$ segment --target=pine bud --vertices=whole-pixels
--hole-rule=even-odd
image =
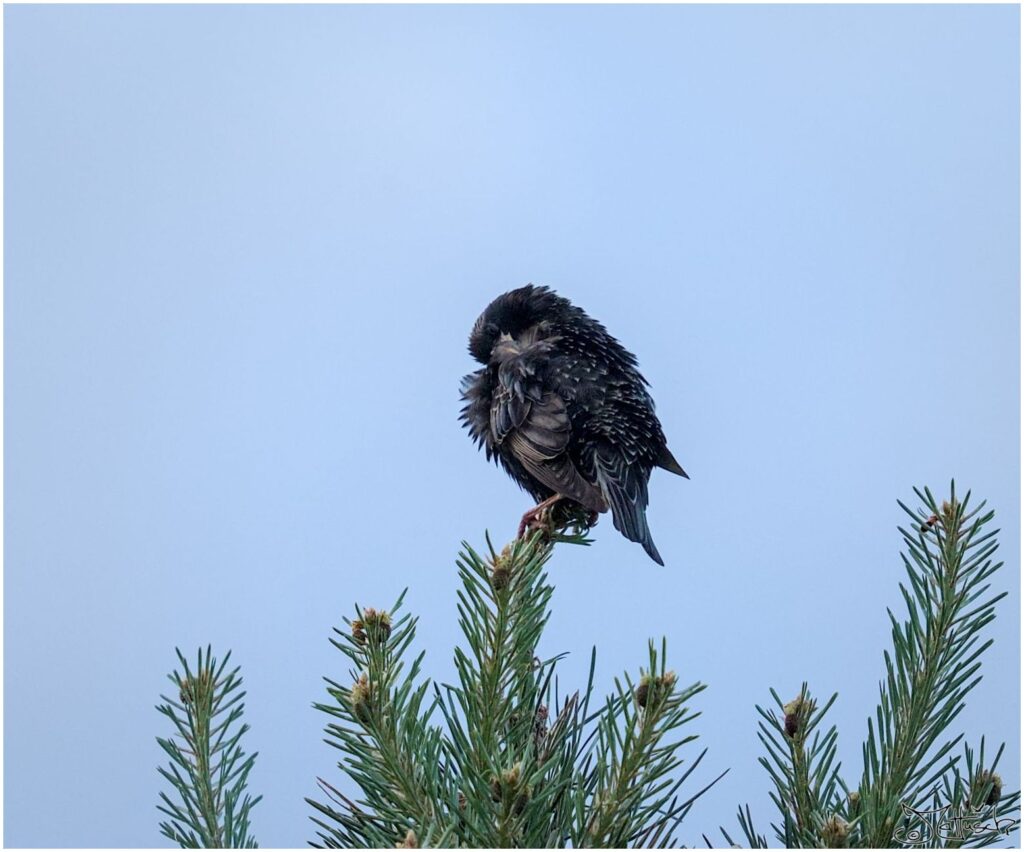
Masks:
[[[199,676],[187,676],[182,683],[179,694],[179,699],[185,704],[200,703],[204,704],[209,702],[211,696],[212,676],[208,670],[204,669],[199,672]]]
[[[511,573],[507,567],[503,566],[498,566],[493,569],[491,577],[491,583],[492,587],[496,592],[500,592],[506,589],[510,583]]]
[[[396,844],[396,848],[405,848],[414,849],[419,848],[418,840],[413,830],[409,829],[406,834],[403,840]]]
[[[362,613],[362,617],[354,619],[351,624],[352,630],[352,637],[357,644],[364,645],[368,637],[375,642],[385,642],[391,634],[391,619],[389,613],[383,610],[379,611],[373,608],[366,608]]]
[[[534,717],[533,734],[534,746],[535,752],[538,756],[538,760],[542,760],[542,747],[547,736],[549,711],[546,705],[540,704],[537,709]]]
[[[832,815],[824,824],[821,829],[821,838],[826,848],[846,848],[847,840],[849,833],[849,826],[847,822],[837,815]]]
[[[537,728],[546,729],[546,725],[549,715],[549,711],[547,706],[543,704],[539,704],[535,714],[535,727]]]
[[[791,739],[796,737],[801,732],[814,708],[814,702],[803,696],[800,696],[783,706],[784,718],[784,730]]]
[[[650,676],[644,675],[641,680],[635,691],[635,698],[638,705],[642,708],[646,708],[648,701],[650,689]]]
[[[501,780],[503,785],[514,790],[518,788],[521,776],[521,764],[517,764],[502,772]]]
[[[945,529],[951,534],[957,531],[954,525],[957,521],[957,516],[960,510],[961,506],[959,500],[943,501],[940,509],[942,522]]]
[[[599,792],[594,795],[591,807],[592,812],[592,816],[589,821],[589,827],[588,832],[592,838],[599,839],[599,834],[602,830],[602,825],[605,821],[607,817],[613,813],[615,809],[614,797],[607,791],[603,793]]]
[[[635,691],[635,699],[639,707],[645,709],[649,706],[656,706],[670,694],[676,682],[677,678],[674,672],[670,671],[662,675],[653,678],[649,675],[643,675]]]
[[[520,813],[530,798],[530,788],[524,782],[522,764],[518,763],[512,767],[501,772],[500,777],[491,778],[490,789],[492,800],[496,802],[505,802],[507,807],[511,802],[512,812],[516,814]]]
[[[996,805],[1000,801],[1002,794],[1002,780],[999,775],[989,770],[982,770],[976,777],[974,786],[976,794],[980,795],[991,782],[991,788],[987,796],[984,801],[984,804],[990,806]]]
[[[500,592],[507,588],[510,583],[513,563],[511,558],[512,554],[512,549],[510,545],[507,545],[494,560],[492,564],[492,570],[490,580],[492,587],[496,592]]]
[[[854,791],[848,794],[848,810],[851,818],[854,818],[860,814],[861,798],[859,791]]]
[[[354,716],[363,723],[367,723],[371,717],[371,688],[365,672],[352,687],[349,694],[349,701]]]

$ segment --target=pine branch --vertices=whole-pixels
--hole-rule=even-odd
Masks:
[[[962,757],[954,752],[964,735],[952,735],[951,728],[972,689],[980,682],[980,657],[993,640],[982,641],[981,632],[995,617],[995,606],[1006,594],[991,594],[989,579],[1003,564],[992,562],[998,530],[987,530],[994,513],[982,513],[984,503],[969,511],[970,493],[960,502],[951,483],[950,498],[939,506],[929,490],[915,491],[926,507],[916,513],[899,504],[914,521],[912,530],[899,528],[908,551],[902,556],[909,583],[899,587],[908,613],[902,622],[889,610],[894,648],[884,654],[886,673],[874,718],[868,718],[868,736],[863,746],[863,775],[858,789],[851,791],[842,780],[836,760],[836,728],[822,735],[814,731],[837,696],[818,711],[804,684],[799,697],[785,706],[772,691],[782,717],[758,707],[761,739],[768,754],[760,760],[774,782],[773,799],[783,818],[774,828],[779,841],[789,847],[840,846],[878,848],[899,845],[938,846],[987,846],[1019,826],[1019,792],[1004,794],[995,766],[1002,752],[986,767],[983,740],[977,763],[969,747]],[[748,811],[740,810],[740,824],[750,846],[763,845]]]
[[[404,592],[389,612],[357,608],[356,619],[345,620],[348,630],[336,629],[332,644],[352,661],[349,688],[327,678],[328,692],[335,703],[314,705],[335,719],[326,727],[327,742],[343,753],[341,765],[360,785],[366,798],[340,812],[310,801],[321,813],[339,823],[339,827],[317,821],[322,829],[321,837],[327,844],[392,847],[411,831],[422,841],[441,846],[447,837],[447,814],[436,803],[446,798],[443,779],[437,771],[441,749],[441,732],[429,723],[436,701],[423,708],[428,683],[418,684],[423,654],[415,658],[405,675],[403,656],[415,637],[416,619],[406,615],[391,623],[403,604]],[[324,781],[321,789],[333,791]]]
[[[665,742],[684,725],[700,715],[688,708],[687,703],[706,687],[698,682],[681,690],[677,689],[675,672],[665,670],[666,650],[664,640],[660,656],[652,642],[649,647],[649,667],[635,684],[625,675],[625,686],[616,678],[616,693],[608,698],[598,723],[594,793],[590,813],[584,825],[578,827],[572,845],[620,848],[629,845],[674,846],[674,830],[689,810],[695,797],[679,802],[677,791],[690,772],[673,783],[669,775],[682,765],[678,749],[695,739],[695,734]],[[693,764],[694,769],[703,757],[703,752]]]
[[[788,847],[812,847],[843,832],[842,818],[835,813],[836,807],[839,764],[835,762],[837,734],[834,725],[823,734],[817,728],[838,696],[834,694],[820,710],[804,684],[799,695],[785,705],[773,689],[772,695],[780,711],[778,715],[758,706],[757,710],[761,718],[758,735],[768,754],[758,760],[772,778],[775,788],[771,796],[782,817],[782,825],[773,825],[778,840]],[[748,826],[742,825],[746,834]]]
[[[406,616],[390,625],[401,601],[388,613],[365,610],[331,641],[355,663],[350,688],[328,680],[333,703],[315,705],[332,716],[327,741],[342,751],[341,769],[359,785],[361,797],[353,801],[321,779],[329,803],[312,802],[320,840],[327,846],[392,847],[396,845],[495,847],[559,847],[567,845],[672,845],[676,828],[702,791],[685,798],[679,791],[704,754],[674,781],[670,776],[683,765],[678,750],[695,738],[675,736],[681,727],[697,716],[686,705],[704,686],[676,689],[674,674],[665,670],[664,644],[660,656],[650,647],[650,667],[635,688],[628,676],[601,710],[591,713],[595,656],[585,691],[562,697],[554,669],[560,657],[542,660],[537,655],[553,590],[544,571],[556,542],[588,544],[577,518],[561,519],[574,529],[545,530],[496,552],[489,540],[486,558],[466,544],[459,558],[458,620],[466,643],[455,650],[456,683],[433,686],[433,700],[422,710],[430,682],[419,678],[421,654],[403,676],[402,656],[412,640],[415,621]],[[433,711],[440,711],[444,728],[430,724]]]
[[[542,571],[552,552],[550,545],[541,545],[536,534],[529,540],[514,542],[499,555],[489,546],[492,558],[487,562],[465,543],[459,566],[463,588],[459,593],[460,624],[470,650],[455,649],[459,686],[445,688],[446,718],[453,737],[447,753],[461,779],[463,796],[478,802],[489,794],[500,802],[496,820],[468,818],[467,827],[474,830],[474,841],[489,846],[511,846],[522,832],[522,813],[538,780],[530,770],[536,758],[534,729],[541,704],[539,674],[548,666],[535,659],[534,652],[548,617],[547,607],[553,591]]]
[[[159,810],[171,818],[160,824],[162,834],[185,848],[253,848],[257,845],[249,830],[249,812],[262,797],[251,798],[246,791],[247,779],[256,758],[255,753],[247,757],[240,747],[240,739],[249,729],[247,724],[235,725],[243,715],[245,691],[237,692],[242,682],[237,668],[225,674],[230,651],[219,665],[208,646],[205,653],[199,649],[195,674],[190,668],[184,656],[176,649],[184,674],[175,671],[168,676],[178,690],[178,702],[161,695],[165,703],[156,708],[174,724],[175,735],[156,740],[170,758],[169,766],[157,769],[178,794],[178,801],[161,791]]]
[[[991,575],[1003,565],[991,559],[997,548],[996,531],[985,531],[995,513],[982,513],[984,502],[969,512],[970,492],[961,502],[952,483],[949,498],[939,506],[929,490],[915,492],[926,508],[915,513],[900,502],[901,508],[915,521],[912,529],[899,528],[909,553],[902,555],[910,586],[900,585],[908,616],[901,625],[890,610],[894,651],[885,655],[887,673],[876,714],[877,724],[868,723],[868,738],[864,748],[867,758],[859,791],[862,814],[858,831],[869,846],[890,846],[899,828],[913,830],[914,817],[905,813],[927,807],[937,780],[956,776],[960,757],[952,754],[963,735],[949,736],[948,730],[965,705],[966,696],[980,681],[980,657],[993,640],[981,641],[981,630],[995,618],[995,605],[1007,593],[989,594]]]
[[[390,611],[361,610],[330,640],[352,663],[346,685],[326,678],[331,701],[314,705],[330,716],[326,741],[341,752],[339,766],[361,790],[354,800],[320,778],[326,803],[310,801],[320,841],[330,847],[460,846],[495,847],[675,846],[678,827],[698,797],[723,776],[688,797],[679,792],[704,758],[703,751],[684,769],[681,749],[694,739],[683,727],[700,715],[689,708],[703,684],[681,688],[667,666],[665,643],[649,646],[648,663],[635,681],[626,673],[602,705],[592,711],[596,649],[585,689],[563,697],[555,670],[560,657],[537,657],[553,591],[544,570],[556,542],[587,544],[582,519],[569,515],[529,538],[483,557],[466,544],[459,558],[459,623],[466,642],[455,651],[456,684],[433,685],[421,676],[422,653],[407,662],[417,620],[401,611],[403,593]],[[1004,594],[990,594],[997,531],[986,529],[993,516],[958,500],[952,486],[949,499],[939,507],[929,491],[917,492],[926,508],[914,514],[913,530],[903,530],[907,583],[899,586],[908,613],[902,622],[889,611],[894,647],[884,655],[887,673],[863,749],[863,774],[857,790],[845,786],[836,757],[837,731],[821,725],[836,696],[819,708],[805,685],[788,705],[772,690],[776,710],[758,709],[763,765],[773,782],[772,798],[782,817],[775,835],[785,846],[985,846],[999,841],[1019,825],[1020,792],[1005,793],[997,769],[1003,746],[987,761],[984,738],[975,750],[949,731],[980,678],[980,658],[991,643],[980,638]],[[179,694],[157,708],[173,722],[175,735],[157,740],[171,761],[159,770],[178,796],[161,793],[162,833],[184,847],[255,847],[248,820],[255,800],[245,790],[255,757],[241,750],[243,704],[237,668],[229,672],[206,648],[193,671],[179,651],[183,672],[169,675]],[[748,807],[737,814],[746,846],[766,848]]]
[[[1019,825],[1020,792],[1003,795],[1003,781],[996,772],[1003,750],[1001,745],[990,764],[986,763],[984,737],[977,753],[968,746],[964,747],[964,763],[967,775],[962,775],[957,765],[943,776],[941,790],[936,784],[930,807],[931,812],[939,815],[940,819],[931,821],[929,828],[936,827],[940,829],[921,832],[919,818],[917,827],[910,830],[897,831],[896,837],[901,843],[916,830],[921,836],[922,844],[936,848],[984,847],[1005,840],[1007,834]]]

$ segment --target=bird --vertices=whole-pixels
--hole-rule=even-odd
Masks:
[[[474,323],[467,346],[472,357],[483,366],[462,379],[460,420],[477,446],[538,502],[522,517],[519,536],[562,500],[586,510],[591,525],[610,508],[615,528],[629,540],[638,543],[657,564],[665,565],[652,539],[646,516],[649,477],[655,466],[690,479],[668,448],[646,380],[638,370],[637,359],[599,322],[548,287],[529,284],[496,297]]]

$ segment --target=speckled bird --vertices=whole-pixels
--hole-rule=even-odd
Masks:
[[[649,476],[656,466],[689,479],[669,450],[644,378],[637,369],[637,359],[609,334],[603,325],[547,287],[527,285],[496,298],[477,319],[469,339],[469,353],[484,366],[463,379],[461,420],[489,460],[493,458],[539,503],[522,517],[520,536],[559,500],[572,500],[589,512],[592,524],[599,514],[611,509],[614,525],[627,539],[640,543],[655,563],[664,564],[651,536],[646,517]]]

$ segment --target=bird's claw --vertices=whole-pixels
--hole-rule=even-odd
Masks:
[[[598,521],[600,513],[594,510],[587,510],[584,516],[582,507],[577,507],[577,511],[573,511],[571,503],[567,511],[559,513],[555,511],[560,508],[565,509],[567,504],[559,502],[562,498],[556,496],[542,502],[525,513],[520,522],[517,534],[518,539],[524,538],[527,533],[539,530],[549,537],[557,530],[571,525],[579,529],[584,523],[587,529],[592,528]]]
[[[556,495],[543,501],[526,512],[521,519],[517,535],[518,540],[524,538],[527,531],[542,530],[549,534],[552,532],[552,508],[562,499],[560,495]]]
[[[549,530],[550,526],[550,517],[549,510],[546,508],[539,511],[532,510],[524,515],[520,522],[517,535],[517,539],[523,539],[526,535],[528,531],[541,530]]]

